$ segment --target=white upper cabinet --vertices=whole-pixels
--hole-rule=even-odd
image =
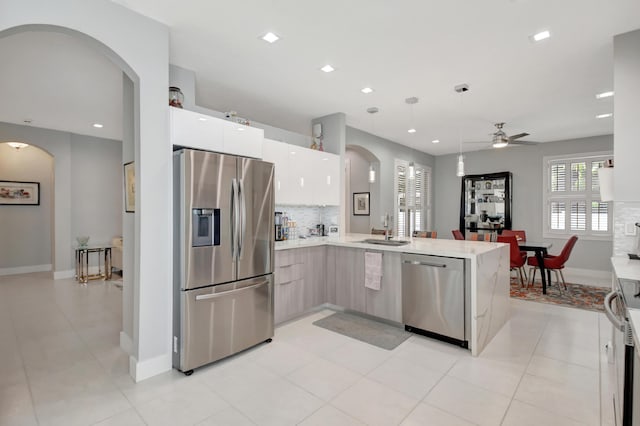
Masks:
[[[254,128],[203,114],[178,108],[169,107],[170,111],[171,143],[175,145],[218,152],[257,158],[262,158],[262,145],[264,132],[262,129]]]
[[[275,204],[290,205],[339,205],[340,195],[340,156],[271,140],[265,138],[263,149],[263,160],[275,163]]]

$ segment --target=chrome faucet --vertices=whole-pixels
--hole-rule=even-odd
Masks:
[[[388,213],[385,213],[383,222],[384,232],[384,236],[386,241],[390,240],[392,237],[391,233],[390,235],[389,225],[390,217]]]

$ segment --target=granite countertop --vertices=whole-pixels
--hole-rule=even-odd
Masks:
[[[617,278],[620,278],[636,280],[640,280],[640,260],[630,259],[626,256],[618,256],[610,258]],[[633,331],[636,349],[640,348],[640,309],[628,308],[629,318]]]
[[[367,234],[347,234],[336,237],[312,237],[301,239],[289,240],[275,243],[275,251],[281,250],[326,245],[348,247],[383,251],[444,256],[451,257],[475,259],[477,255],[489,252],[504,245],[500,243],[464,241],[446,239],[402,238],[404,240],[410,241],[408,245],[396,246],[390,246],[362,243],[364,239],[375,239],[384,240],[384,236]]]

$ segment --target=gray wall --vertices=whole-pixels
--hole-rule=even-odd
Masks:
[[[379,206],[375,213],[372,208],[370,226],[378,228],[382,226],[380,216],[386,213],[393,214],[394,204],[394,162],[396,158],[421,164],[432,168],[432,172],[435,172],[434,166],[436,162],[435,157],[430,155],[376,136],[358,129],[346,126],[346,146],[356,145],[364,148],[373,154],[379,161],[379,170],[377,170],[376,179],[380,184],[372,187],[371,197],[380,200]],[[438,209],[437,198],[432,199],[432,211]]]
[[[543,156],[549,156],[604,151],[610,151],[614,148],[612,135],[594,137],[540,144],[535,146],[520,146],[501,149],[492,149],[465,153],[465,172],[469,175],[496,172],[509,171],[513,173],[512,229],[524,229],[527,233],[527,239],[534,241],[542,241],[543,201]],[[460,190],[461,178],[455,176],[457,154],[436,157],[434,173],[435,217],[435,228],[440,236],[452,239],[451,230],[459,228]],[[609,258],[612,252],[612,241],[597,241],[581,239],[576,246],[567,266],[595,270],[611,270]],[[553,243],[552,253],[559,252],[566,240],[545,239]]]
[[[56,191],[49,189],[41,200],[40,211],[45,222],[50,221],[47,228],[39,231],[37,240],[30,240],[26,252],[18,258],[13,257],[15,244],[21,244],[22,236],[2,233],[0,240],[0,268],[42,265],[43,259],[47,258],[45,264],[52,263],[52,258],[73,259],[70,243],[52,253],[50,235],[57,241],[64,235],[73,243],[77,235],[89,235],[92,242],[107,242],[115,235],[122,235],[122,145],[120,141],[90,137],[52,130],[4,123],[0,123],[0,141],[18,140],[36,146],[25,149],[24,153],[35,153],[38,147],[51,154],[50,160],[51,164],[46,172],[40,169],[40,162],[25,164],[19,171],[19,180],[36,181],[49,175],[45,188],[56,186]],[[13,217],[11,222],[5,221],[7,209],[0,209],[0,226],[19,230],[24,224],[22,215]],[[62,221],[60,227],[55,225],[53,208],[58,205],[69,205],[64,209],[55,211],[69,216],[69,220]],[[15,155],[0,155],[0,162],[20,161]],[[5,165],[0,163],[0,179],[7,179]],[[58,265],[56,271],[67,269],[73,264]],[[7,151],[3,143],[3,154],[14,154]],[[54,183],[51,173],[56,176]]]
[[[52,236],[53,166],[53,159],[48,153],[36,147],[31,146],[20,150],[16,150],[5,143],[0,143],[0,180],[6,180],[36,182],[40,182],[40,206],[0,205],[0,268],[10,268],[43,266],[52,264]]]
[[[370,216],[353,216],[353,193],[358,192],[371,192],[374,186],[368,182],[369,161],[358,152],[354,150],[346,149],[345,156],[349,161],[350,167],[346,170],[350,170],[349,180],[350,184],[348,197],[349,201],[346,209],[349,219],[349,231],[352,233],[370,233],[372,227],[371,222],[375,221],[379,207],[372,205],[374,200],[379,201],[376,196],[375,198],[370,197]]]

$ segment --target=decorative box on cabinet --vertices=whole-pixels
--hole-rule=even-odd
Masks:
[[[173,145],[256,158],[262,158],[263,139],[264,133],[263,129],[254,128],[204,114],[173,107],[169,107],[170,113],[170,123],[171,141]]]

